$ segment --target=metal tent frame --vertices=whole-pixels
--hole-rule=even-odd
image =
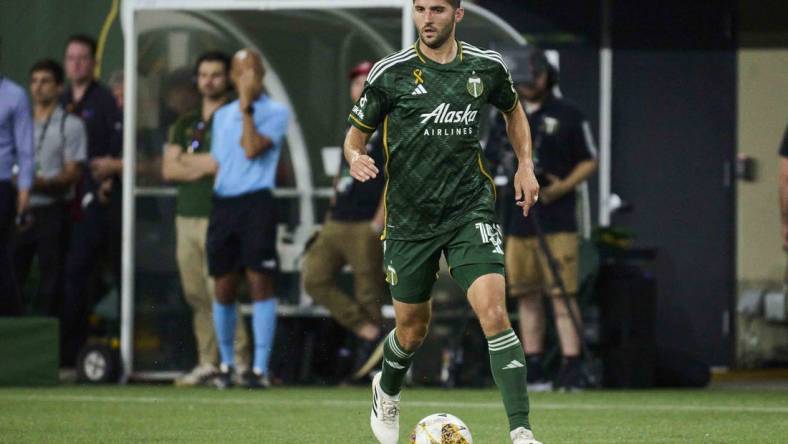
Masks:
[[[143,11],[226,11],[237,10],[260,11],[293,10],[316,10],[337,12],[347,9],[377,9],[382,8],[400,10],[402,26],[401,39],[402,47],[409,46],[416,38],[412,20],[412,4],[411,0],[179,0],[122,0],[121,22],[124,38],[124,65],[125,85],[124,93],[126,97],[137,97],[138,32],[140,28],[135,13]],[[120,348],[122,364],[122,381],[126,382],[134,373],[133,348],[134,326],[134,242],[136,179],[135,175],[136,165],[135,152],[137,132],[126,130],[123,136],[123,189],[122,264],[121,321]],[[609,93],[610,59],[603,58],[601,89],[600,111],[608,115],[600,114],[600,133],[602,137],[600,146],[602,165],[609,159]],[[510,25],[492,12],[472,3],[464,3],[464,9],[480,16],[501,29],[519,44],[526,44],[525,39]],[[600,171],[600,223],[609,221],[607,203],[609,191],[609,170]],[[137,118],[137,100],[127,100],[123,126],[128,129],[136,128]],[[302,196],[302,207],[311,206],[311,196]]]

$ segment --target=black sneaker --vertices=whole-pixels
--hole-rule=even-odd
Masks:
[[[568,358],[564,357],[557,381],[557,390],[564,392],[575,392],[583,390],[587,386],[583,374],[581,361],[579,357],[572,357]]]
[[[553,385],[552,381],[548,379],[543,367],[542,358],[544,357],[540,354],[531,354],[526,355],[527,373],[527,387],[529,392],[541,392],[550,391],[553,389]]]
[[[351,377],[352,380],[360,380],[368,376],[373,369],[377,368],[383,357],[384,342],[389,335],[381,333],[378,337],[370,341],[359,339],[355,353],[354,364],[353,368],[355,369]]]
[[[219,370],[213,380],[214,386],[219,389],[222,390],[231,388],[233,386],[233,382],[234,368],[221,363]]]
[[[248,389],[265,389],[271,386],[270,381],[267,375],[260,374],[252,370],[248,370],[242,374],[241,381],[241,387]]]

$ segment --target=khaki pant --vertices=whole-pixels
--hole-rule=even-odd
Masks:
[[[327,220],[317,239],[307,253],[304,264],[304,284],[306,291],[314,300],[328,309],[336,321],[349,330],[354,331],[366,322],[379,326],[382,321],[381,306],[385,288],[384,276],[382,266],[382,244],[377,234],[371,228],[369,221],[355,222],[343,222]],[[354,281],[355,300],[336,286],[336,277],[345,264],[349,264],[352,270]]]
[[[219,361],[217,344],[212,314],[212,308],[214,289],[214,280],[209,276],[205,246],[209,218],[186,217],[176,216],[177,245],[176,250],[177,260],[184,297],[187,303],[191,306],[193,313],[193,327],[197,345],[199,365],[210,364],[217,365]],[[236,334],[235,350],[238,367],[248,367],[250,362],[249,337],[239,312]]]
[[[517,297],[540,293],[549,294],[554,293],[556,284],[545,256],[536,237],[508,236],[506,242],[506,270],[510,297]],[[546,240],[552,254],[558,262],[561,276],[567,293],[571,295],[578,291],[578,237],[576,233],[568,232],[546,234]]]

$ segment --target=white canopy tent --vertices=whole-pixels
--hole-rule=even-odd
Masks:
[[[257,47],[254,40],[232,18],[225,13],[288,11],[316,11],[342,20],[379,46],[384,54],[394,49],[391,39],[384,38],[381,31],[346,11],[359,10],[386,10],[396,12],[401,17],[400,43],[403,47],[411,44],[416,38],[412,20],[412,0],[143,0],[123,0],[122,21],[124,36],[125,97],[138,98],[139,35],[154,26],[166,27],[169,20],[192,19],[197,27],[201,21],[218,23],[223,30],[236,33],[239,42],[246,46]],[[138,100],[127,100],[124,121],[124,139],[122,285],[121,306],[121,355],[124,381],[135,374],[133,348],[135,301],[135,235],[136,199],[147,191],[136,183],[137,140]],[[301,226],[295,237],[295,244],[302,245],[315,223],[314,197],[331,193],[328,189],[314,188],[309,161],[293,161],[295,187],[277,190],[278,195],[288,195],[298,200],[298,210]],[[506,22],[489,11],[469,2],[464,2],[467,15],[477,17],[513,44],[525,44],[524,38]],[[303,129],[296,113],[287,133],[289,149],[294,159],[308,159],[307,145],[304,139]],[[273,98],[286,104],[291,104],[283,80],[270,69],[266,77],[266,87]],[[608,157],[609,149],[603,138],[600,149],[603,160]],[[607,201],[607,196],[600,196],[600,202]],[[293,29],[293,32],[307,32],[302,29]],[[151,191],[166,194],[166,190]],[[607,179],[601,178],[602,182],[610,183]],[[605,134],[604,127],[599,134]]]

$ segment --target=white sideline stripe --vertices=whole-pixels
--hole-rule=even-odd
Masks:
[[[263,399],[259,398],[249,399],[199,398],[160,397],[71,395],[0,395],[0,400],[46,402],[52,401],[71,402],[139,403],[144,404],[160,403],[191,404],[259,405],[305,407],[317,405],[325,406],[368,407],[369,400],[313,399],[300,401]],[[788,407],[728,406],[703,406],[660,404],[649,405],[637,404],[601,404],[579,403],[537,403],[531,402],[534,409],[557,410],[571,410],[662,411],[753,413],[788,413]],[[502,409],[501,402],[482,402],[475,403],[463,402],[450,402],[453,408],[480,409]],[[416,407],[446,407],[448,402],[406,401],[405,405]]]

